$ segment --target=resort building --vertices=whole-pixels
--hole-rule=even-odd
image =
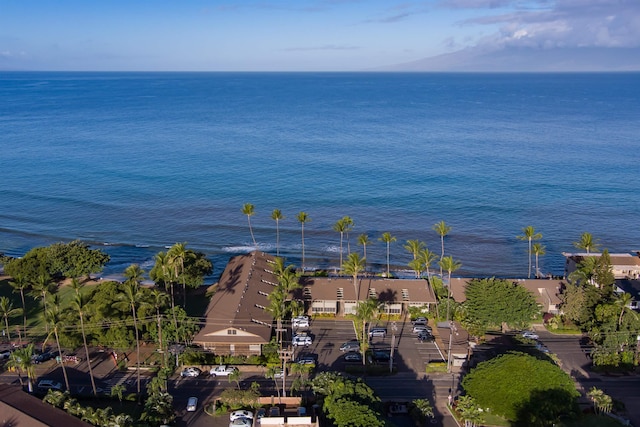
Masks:
[[[636,279],[640,278],[640,254],[622,253],[609,253],[613,273],[615,279]],[[563,252],[565,259],[565,277],[569,277],[570,274],[578,269],[578,265],[587,257],[600,257],[602,253],[567,253]]]
[[[392,279],[377,277],[358,277],[355,287],[353,278],[345,277],[302,277],[299,282],[302,287],[293,293],[293,298],[303,302],[307,314],[315,315],[319,314],[341,316],[355,314],[358,301],[364,301],[370,298],[377,298],[382,305],[381,313],[389,315],[401,315],[407,312],[409,307],[423,307],[427,310],[436,305],[436,297],[426,279]]]
[[[262,346],[269,343],[273,331],[274,318],[267,310],[269,303],[268,296],[279,282],[273,271],[274,257],[262,252],[255,251],[248,254],[235,256],[230,259],[216,287],[205,314],[206,318],[204,325],[195,338],[193,343],[218,354],[245,355],[259,355],[262,351]]]

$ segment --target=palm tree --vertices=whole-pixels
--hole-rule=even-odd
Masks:
[[[367,245],[371,245],[371,242],[368,235],[366,234],[362,234],[358,236],[358,244],[362,246],[363,246],[363,258],[367,259]]]
[[[475,427],[481,423],[483,419],[481,410],[475,401],[471,396],[467,395],[463,395],[458,398],[458,402],[457,407],[460,417],[464,422],[465,427]]]
[[[302,211],[297,214],[297,219],[301,224],[302,246],[302,272],[304,275],[305,267],[305,249],[304,228],[304,224],[311,221],[311,219],[307,213],[303,211]]]
[[[10,333],[9,328],[9,323],[8,319],[22,314],[23,309],[19,308],[14,308],[13,304],[9,298],[3,295],[0,299],[0,314],[4,319],[8,340],[11,341]]]
[[[425,243],[416,239],[414,240],[407,240],[404,246],[403,246],[408,252],[412,254],[414,260],[416,260],[421,250],[425,248]]]
[[[353,281],[355,296],[356,300],[359,300],[359,296],[358,275],[364,271],[366,263],[366,259],[360,257],[358,253],[355,252],[348,255],[347,259],[342,265],[342,270],[347,274],[353,276]]]
[[[279,221],[284,219],[285,218],[280,209],[274,209],[272,213],[271,218],[276,221],[276,241],[277,255],[279,258]]]
[[[136,315],[137,305],[141,303],[142,295],[140,285],[143,279],[144,271],[140,268],[138,264],[133,264],[126,268],[124,273],[127,279],[123,284],[122,293],[118,295],[118,298],[121,302],[114,304],[121,307],[128,306],[131,310],[134,325],[136,344],[136,362],[137,390],[138,395],[139,397],[141,392],[140,383],[140,357],[139,334]]]
[[[60,344],[59,335],[59,330],[64,327],[65,323],[61,318],[59,313],[59,309],[56,304],[45,313],[47,323],[50,325],[50,332],[46,338],[45,338],[43,346],[44,346],[52,334],[55,338],[58,355],[62,358],[62,352]],[[67,392],[70,390],[68,378],[64,362],[62,362],[61,365],[66,388]]]
[[[618,295],[614,301],[615,305],[619,307],[620,311],[618,326],[622,324],[623,317],[626,312],[630,313],[637,317],[637,315],[630,307],[631,302],[633,301],[633,296],[625,292]]]
[[[528,241],[528,278],[532,277],[531,276],[532,258],[531,260],[532,252],[532,240],[538,240],[542,238],[542,233],[536,232],[533,226],[527,226],[522,229],[523,235],[517,236],[517,239],[524,240]]]
[[[87,343],[86,334],[84,326],[84,320],[86,313],[86,299],[81,293],[77,293],[71,303],[72,307],[78,312],[85,351],[86,358],[91,382],[94,396],[97,396],[97,391],[93,374],[92,366]]]
[[[544,255],[546,254],[546,250],[545,246],[538,242],[537,242],[532,245],[532,251],[535,255],[535,264],[536,278],[540,278],[539,263],[539,256]]]
[[[387,265],[387,270],[386,277],[390,277],[390,243],[395,242],[397,239],[388,232],[384,232],[386,233],[383,233],[379,240],[385,242],[387,247],[386,255]]]
[[[361,323],[361,336],[359,337],[360,345],[360,349],[362,354],[363,366],[365,363],[365,354],[368,348],[368,334],[367,325],[370,324],[373,319],[376,318],[380,310],[380,304],[377,298],[368,298],[367,300],[359,302],[356,308],[355,318]]]
[[[21,297],[23,313],[23,333],[26,333],[27,315],[24,292],[28,288],[29,284],[28,280],[23,276],[20,275],[13,278],[13,280],[9,282],[10,286],[13,288],[13,292],[19,292]]]
[[[187,301],[186,298],[186,286],[185,263],[193,257],[193,252],[186,248],[186,243],[176,243],[168,250],[167,255],[170,260],[170,264],[174,270],[174,276],[176,279],[181,278],[183,287],[183,304],[186,310]]]
[[[451,231],[452,227],[447,225],[444,221],[441,221],[433,225],[433,230],[435,230],[440,237],[441,241],[441,254],[440,259],[441,261],[444,257],[445,252],[444,247],[444,237]],[[440,271],[440,276],[442,276],[442,268]]]
[[[412,259],[407,265],[413,270],[414,270],[416,278],[420,278],[424,265],[421,259],[417,258],[416,259]]]
[[[340,233],[340,245],[339,249],[340,255],[340,264],[338,265],[342,266],[343,264],[343,237],[348,225],[345,221],[346,216],[340,219],[333,225],[333,230]]]
[[[155,308],[156,312],[156,319],[157,323],[159,347],[162,351],[164,348],[162,338],[162,322],[161,309],[166,306],[169,302],[169,295],[162,291],[158,289],[152,289],[150,296],[151,299],[150,304]]]
[[[46,312],[47,308],[46,299],[47,295],[53,292],[54,288],[49,275],[45,273],[38,275],[34,283],[32,283],[32,290],[30,294],[34,299],[42,298],[43,310],[43,317]],[[46,325],[46,330],[48,334],[48,325]]]
[[[252,240],[253,242],[254,247],[257,247],[257,245],[252,229],[250,217],[254,215],[255,213],[255,209],[254,205],[249,203],[245,203],[242,208],[242,213],[246,215],[247,215],[248,223]]]
[[[452,289],[451,276],[453,272],[459,269],[462,265],[461,263],[456,261],[451,256],[447,256],[441,259],[438,264],[439,264],[440,268],[448,272],[448,289],[447,312],[447,321],[449,321],[449,314],[450,312],[449,301],[452,295]]]
[[[347,242],[347,254],[351,253],[350,250],[350,246],[349,231],[351,231],[352,230],[354,226],[354,222],[352,218],[348,216],[343,217],[343,219],[346,226],[345,230]]]
[[[594,386],[587,394],[587,395],[593,402],[596,413],[600,412],[605,413],[611,412],[613,405],[612,398],[606,394],[605,394],[603,390],[599,389]]]
[[[597,251],[601,246],[598,241],[593,238],[592,234],[587,232],[583,232],[579,241],[572,243],[576,248],[586,250],[587,254],[593,251]]]
[[[175,270],[171,266],[172,260],[168,253],[160,252],[155,257],[155,261],[156,265],[160,266],[160,280],[164,283],[165,289],[169,290],[170,293],[171,309],[174,327],[177,332],[178,328],[175,310],[174,284],[177,279],[175,275]],[[158,280],[157,276],[155,280]]]
[[[23,372],[27,374],[28,388],[29,392],[33,394],[33,380],[35,377],[35,366],[33,362],[34,348],[34,344],[29,344],[25,347],[19,348],[12,352],[7,363],[9,368],[17,370],[21,386],[24,385],[21,374]]]
[[[427,279],[430,280],[430,268],[433,263],[438,258],[437,254],[433,252],[427,248],[424,248],[419,254],[419,258],[426,270],[427,274]]]

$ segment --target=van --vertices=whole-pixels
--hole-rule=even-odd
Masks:
[[[375,327],[371,329],[369,333],[369,337],[380,337],[384,338],[385,337],[387,332],[386,329],[387,328],[379,327]]]
[[[193,412],[196,411],[196,410],[198,399],[197,397],[190,397],[188,400],[187,405],[187,409],[185,409],[189,412]]]

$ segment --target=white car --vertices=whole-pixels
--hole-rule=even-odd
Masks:
[[[369,337],[380,337],[384,338],[385,337],[387,332],[385,328],[381,327],[375,327],[371,329],[369,333]]]
[[[294,347],[301,346],[308,346],[312,345],[312,338],[309,336],[302,336],[298,335],[293,338],[292,344]]]
[[[427,319],[424,317],[419,317],[412,321],[413,325],[426,325],[427,323]]]
[[[534,332],[530,331],[526,331],[521,334],[522,336],[523,337],[528,339],[537,340],[539,339],[539,336]]]
[[[37,385],[38,388],[44,390],[50,390],[48,389],[57,390],[62,390],[62,383],[51,380],[48,380],[44,379],[46,380],[41,380]]]
[[[201,374],[201,370],[199,368],[193,367],[189,367],[182,370],[180,375],[182,376],[180,377],[197,377]]]
[[[229,423],[229,427],[252,427],[253,423],[253,419],[243,418],[239,418],[232,421]]]
[[[412,331],[414,334],[418,334],[426,332],[431,333],[432,331],[430,327],[425,325],[415,325],[412,330]]]
[[[234,367],[224,365],[220,365],[210,369],[210,375],[215,377],[218,376],[228,376],[233,373],[235,373],[238,369]]]
[[[292,327],[295,328],[309,328],[310,326],[309,318],[306,316],[299,316],[292,319]]]
[[[233,411],[230,415],[230,421],[234,421],[238,419],[243,418],[252,420],[254,416],[252,411],[244,410],[235,410],[237,411]]]

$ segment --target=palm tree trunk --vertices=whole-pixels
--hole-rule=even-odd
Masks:
[[[68,378],[64,362],[62,359],[62,354],[59,339],[57,327],[54,327],[54,333],[56,340],[57,347],[59,356],[61,359],[61,364],[64,378],[65,382],[66,390],[70,392],[70,390]]]
[[[279,220],[276,220],[276,230],[277,234],[276,243],[277,253],[277,257],[279,257]]]
[[[531,243],[532,239],[533,238],[529,237],[528,242],[528,278],[532,277],[531,276],[531,264],[532,266],[531,257],[532,252],[531,247]]]
[[[4,317],[5,323],[7,334],[7,336],[10,343],[11,341],[10,334],[9,330],[8,317],[6,314]]]
[[[132,310],[134,325],[136,340],[136,365],[137,385],[137,389],[138,397],[140,397],[140,391],[141,393],[140,384],[140,360],[139,335],[138,331],[136,314],[135,305],[132,304]]]
[[[90,378],[94,395],[96,398],[97,396],[97,392],[94,378],[91,363],[90,357],[87,344],[85,331],[84,328],[83,315],[80,315],[81,326],[81,330],[83,338],[84,345],[87,362],[89,371]]]
[[[21,288],[20,291],[23,309],[23,330],[26,335],[27,323],[27,316],[25,300],[24,293],[24,289]],[[20,337],[20,344],[22,344],[22,340]]]

